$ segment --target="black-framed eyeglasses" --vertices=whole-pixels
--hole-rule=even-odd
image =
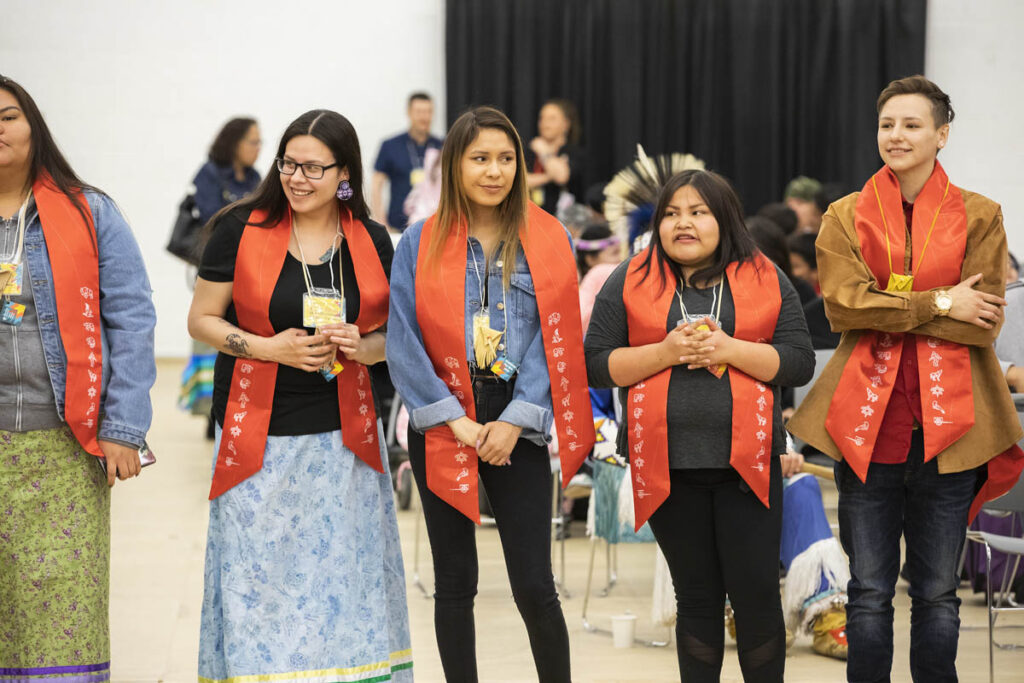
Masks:
[[[301,163],[281,158],[276,158],[276,163],[279,173],[290,176],[294,174],[297,169],[301,168],[303,175],[308,179],[320,179],[324,177],[325,170],[338,166],[336,162],[329,165],[325,165],[310,163]]]

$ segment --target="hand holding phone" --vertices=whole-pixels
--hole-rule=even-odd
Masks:
[[[108,479],[108,485],[113,486],[116,478],[124,479],[136,476],[140,473],[141,469],[156,462],[156,458],[145,442],[139,449],[133,449],[113,442],[99,441],[102,450],[106,456],[97,458]],[[117,459],[127,450],[138,458],[138,464],[127,462],[118,464],[117,472],[108,471],[107,455]]]

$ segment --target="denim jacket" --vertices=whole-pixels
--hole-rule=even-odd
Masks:
[[[553,419],[550,385],[533,282],[524,254],[520,248],[508,292],[503,290],[503,262],[499,259],[493,259],[486,274],[489,297],[488,308],[491,329],[507,331],[498,348],[498,354],[505,354],[519,367],[512,399],[498,419],[523,428],[522,436],[540,445],[548,443]],[[387,337],[387,362],[394,385],[408,408],[411,426],[420,432],[465,415],[461,404],[435,372],[426,351],[416,313],[415,274],[423,221],[405,230],[397,247],[392,267],[389,318]],[[481,287],[486,259],[481,245],[474,237],[468,239],[465,284],[465,357],[473,366],[472,317],[483,308]]]
[[[152,292],[140,250],[128,225],[115,203],[107,196],[88,191],[84,193],[91,210],[98,240],[102,357],[101,421],[97,438],[139,446],[143,444],[152,419],[152,408],[149,392],[156,379],[154,344],[155,310],[151,300]],[[26,226],[24,242],[24,257],[28,262],[43,348],[59,416],[64,420],[66,357],[60,334],[50,261],[38,213],[33,204],[33,210]]]

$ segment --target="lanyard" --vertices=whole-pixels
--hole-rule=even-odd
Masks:
[[[339,258],[339,272],[340,290],[335,288],[333,264],[333,259],[336,252],[337,237],[341,237],[340,214],[335,238],[332,242],[331,249],[331,255],[328,261],[331,283],[331,292],[339,292],[341,298],[344,298],[344,285],[342,273],[342,264]],[[304,279],[309,296],[314,296],[311,274],[305,259],[304,252],[296,231],[294,221],[292,223],[292,232],[299,250]]]
[[[411,169],[418,169],[424,166],[425,152],[429,143],[429,135],[427,140],[424,144],[424,155],[421,157],[416,150],[416,146],[411,139],[411,137],[406,139],[406,145],[411,165]]]
[[[720,311],[723,297],[722,295],[724,287],[725,276],[723,275],[716,291],[713,287],[712,291],[713,297],[710,316],[711,314],[716,322],[720,324]],[[685,322],[689,322],[688,315],[682,296],[682,287],[677,287],[676,291],[681,310],[682,317]]]
[[[474,251],[468,237],[467,241],[474,263],[474,273],[476,276],[484,310],[489,310],[489,287],[486,281],[481,279],[478,262]],[[503,309],[505,330],[507,330],[508,325],[507,320],[507,305],[503,305]]]
[[[891,246],[888,229],[883,210],[880,196],[874,176],[871,179],[883,224],[883,229],[885,233],[889,267],[891,275],[889,280],[892,281],[895,274],[893,270]],[[939,213],[948,193],[950,182],[948,178],[943,196],[938,205],[933,216],[930,227],[928,232],[918,260],[917,269],[919,270],[923,261],[923,257],[933,231],[936,224]],[[897,277],[906,278],[910,278],[912,283],[913,271],[913,267],[911,267],[911,273]],[[905,290],[898,291],[909,291],[910,287],[908,285]]]
[[[31,189],[18,213],[16,242],[13,252],[8,253],[7,235],[5,231],[4,249],[1,260],[14,264],[20,264],[23,252],[25,229],[25,223],[28,207],[32,194]]]

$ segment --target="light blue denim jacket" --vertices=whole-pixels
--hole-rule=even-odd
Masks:
[[[156,379],[154,348],[155,309],[152,303],[152,291],[140,250],[126,221],[113,201],[104,195],[88,191],[84,193],[91,210],[98,240],[102,357],[101,422],[98,429],[98,438],[139,446],[143,444],[152,419],[152,407],[149,392]],[[38,213],[34,207],[24,237],[24,257],[28,262],[43,349],[59,415],[64,420],[66,357],[60,334],[50,261]]]
[[[508,329],[498,350],[519,365],[513,397],[498,419],[523,427],[522,436],[540,445],[548,443],[553,418],[550,385],[533,282],[524,254],[520,248],[508,292],[503,290],[503,263],[497,258],[490,263],[487,277],[489,319],[492,330],[505,330],[507,312]],[[419,432],[466,415],[459,401],[450,391],[445,382],[436,375],[425,349],[416,314],[415,274],[423,221],[405,230],[397,247],[392,265],[387,346],[387,361],[392,380],[409,411],[411,426]],[[472,317],[483,308],[481,286],[486,260],[480,243],[474,238],[468,238],[465,283],[465,358],[472,364]]]

